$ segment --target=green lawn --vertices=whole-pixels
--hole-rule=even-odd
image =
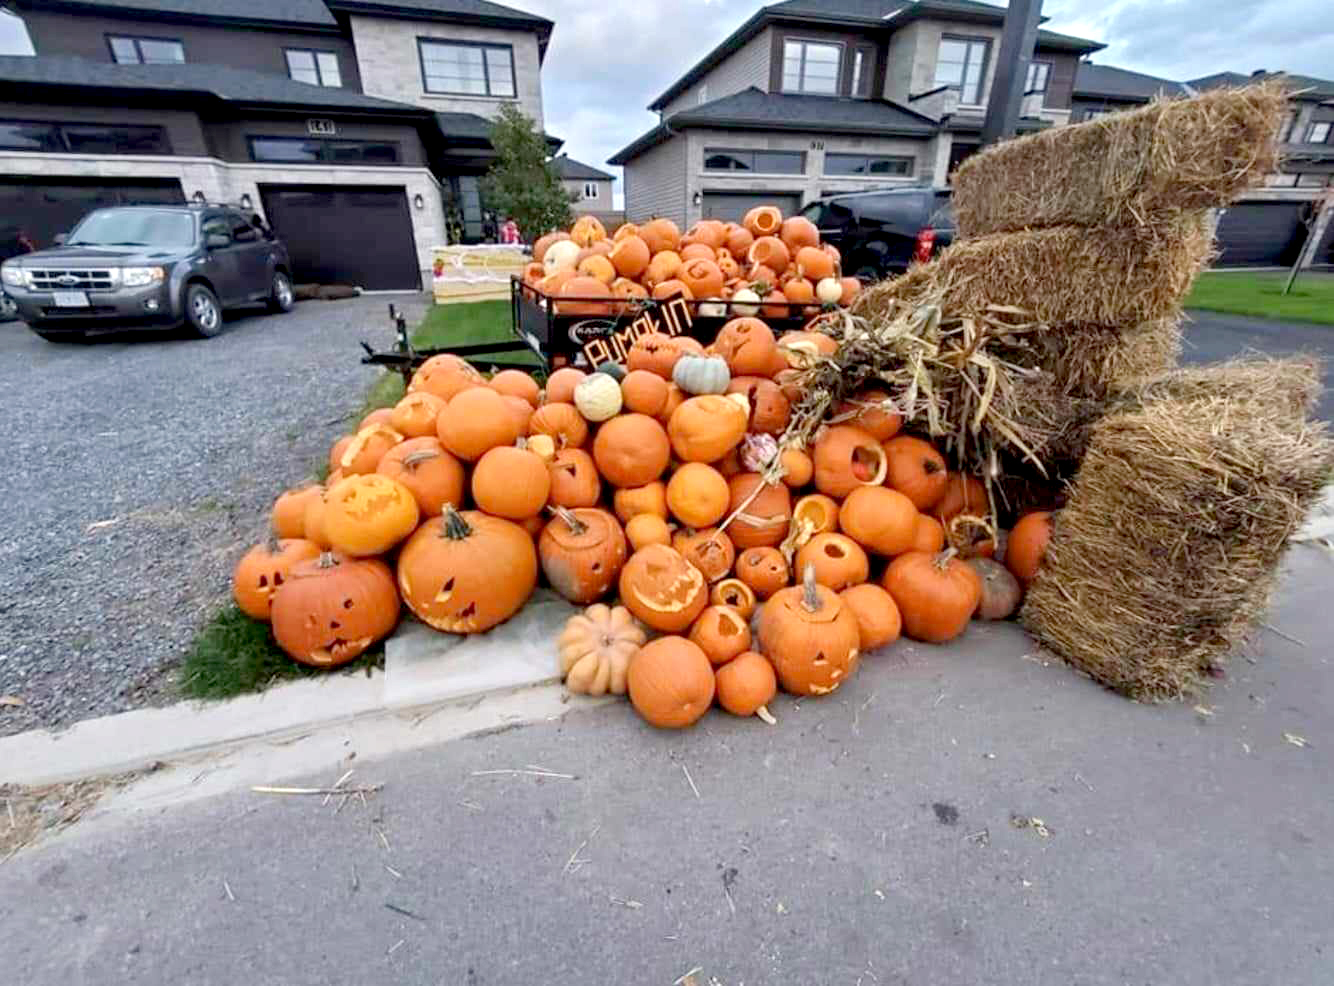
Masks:
[[[488,342],[510,342],[518,341],[511,328],[512,320],[510,302],[506,300],[444,305],[435,305],[428,310],[421,324],[412,335],[413,346],[424,349]],[[526,349],[505,353],[498,353],[497,358],[534,365],[538,364],[538,358]],[[481,368],[485,360],[474,359]]]
[[[1287,273],[1207,272],[1199,277],[1192,292],[1186,300],[1184,307],[1283,320],[1292,320],[1334,325],[1334,275],[1308,272],[1301,273],[1291,293],[1286,297],[1281,294]]]

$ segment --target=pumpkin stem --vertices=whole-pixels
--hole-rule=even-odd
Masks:
[[[564,523],[569,527],[571,531],[575,536],[579,536],[585,533],[588,529],[588,525],[583,522],[571,511],[565,507],[556,505],[551,507],[552,512]]]
[[[819,612],[822,608],[822,603],[818,591],[815,574],[814,564],[808,564],[804,571],[802,581],[803,593],[801,605],[809,613]]]
[[[281,552],[282,548],[281,542],[275,531],[270,530],[266,538],[265,547],[269,554],[277,554]]]
[[[958,554],[958,550],[951,546],[940,552],[935,558],[933,563],[938,569],[942,571],[946,570],[950,563]]]
[[[421,449],[411,453],[402,460],[404,466],[413,471],[421,464],[438,457],[439,453],[430,449]]]
[[[342,563],[334,552],[330,551],[323,551],[318,560],[318,566],[322,569],[327,569],[336,567]]]
[[[755,715],[768,725],[772,726],[777,725],[777,721],[764,704],[758,709],[756,710]]]
[[[462,540],[472,535],[473,530],[451,502],[443,505],[441,518],[442,536],[451,540]]]

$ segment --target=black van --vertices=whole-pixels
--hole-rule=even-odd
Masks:
[[[809,204],[800,213],[818,227],[823,241],[831,243],[840,250],[844,272],[869,283],[904,271],[914,259],[927,260],[953,241],[954,223],[949,190],[914,187],[830,195]]]

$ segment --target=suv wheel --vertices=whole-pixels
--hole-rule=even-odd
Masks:
[[[0,322],[6,322],[18,319],[19,315],[16,304],[6,295],[0,292]]]
[[[270,310],[275,313],[283,313],[291,311],[294,305],[294,293],[291,281],[287,274],[277,270],[273,275],[269,303]]]
[[[223,325],[222,309],[216,296],[206,285],[195,283],[187,286],[185,298],[185,316],[187,324],[198,335],[205,338],[216,336],[222,331]]]

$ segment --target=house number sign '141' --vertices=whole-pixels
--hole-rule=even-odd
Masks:
[[[335,121],[326,119],[311,119],[307,121],[308,130],[308,134],[312,136],[335,136],[337,132]]]

